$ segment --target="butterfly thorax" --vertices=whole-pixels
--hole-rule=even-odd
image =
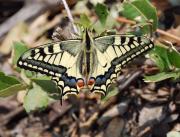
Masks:
[[[91,77],[92,74],[95,68],[95,51],[93,47],[94,43],[93,44],[93,40],[89,33],[88,34],[87,30],[83,37],[83,46],[82,51],[79,56],[79,61],[78,65],[79,67],[79,71],[82,76],[84,79],[84,81],[80,81],[81,83],[82,88],[87,88],[91,89],[91,87],[94,83],[95,82]]]

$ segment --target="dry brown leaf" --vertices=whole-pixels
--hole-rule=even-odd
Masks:
[[[12,45],[14,41],[21,41],[23,36],[26,34],[27,34],[28,30],[27,24],[26,24],[22,22],[20,23],[19,23],[7,34],[6,38],[5,38],[0,46],[0,53],[5,54],[6,54],[10,53]]]
[[[47,12],[45,13],[40,16],[32,23],[28,29],[29,29],[29,31],[28,35],[26,35],[23,39],[30,47],[34,47],[38,45],[34,44],[36,43],[37,39],[43,35],[46,31],[54,27],[58,24],[62,17],[62,15],[60,14],[56,15],[52,20],[48,21],[49,12]]]
[[[141,126],[148,122],[150,122],[153,120],[159,120],[161,118],[163,110],[163,107],[162,106],[154,107],[148,106],[144,106],[140,113],[139,120],[139,126]],[[148,124],[152,125],[150,123]]]
[[[121,133],[124,127],[124,123],[125,124],[123,119],[121,118],[117,118],[119,117],[115,118],[112,120],[110,122],[107,128],[104,133],[104,137],[121,137]]]

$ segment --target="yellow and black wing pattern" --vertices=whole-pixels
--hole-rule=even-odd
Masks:
[[[94,41],[96,49],[97,55],[97,61],[96,68],[93,73],[92,76],[95,80],[95,82],[94,86],[92,90],[94,92],[100,92],[106,95],[107,89],[109,85],[113,82],[113,80],[117,78],[118,74],[123,66],[133,59],[142,54],[153,48],[154,46],[153,42],[149,39],[145,37],[130,35],[107,35],[109,36],[104,36],[95,38]]]
[[[52,77],[52,80],[55,81],[58,87],[62,93],[63,96],[67,93],[76,93],[77,95],[78,91],[76,85],[77,77],[81,78],[82,77],[78,72],[76,67],[76,63],[78,59],[79,52],[81,51],[82,45],[82,40],[81,39],[77,40],[70,40],[53,43],[51,43],[34,48],[31,49],[25,52],[19,59],[16,65],[24,69],[41,73]]]
[[[106,36],[97,37],[91,39],[91,42],[81,39],[68,40],[59,42],[51,43],[34,48],[27,51],[18,59],[17,65],[22,68],[28,70],[42,73],[52,77],[52,80],[56,82],[56,83],[63,95],[70,93],[78,94],[80,90],[79,85],[88,87],[88,81],[86,81],[82,72],[82,68],[85,67],[87,70],[93,68],[93,70],[89,71],[90,73],[89,81],[91,86],[90,90],[93,92],[100,92],[106,94],[108,86],[112,83],[113,79],[117,78],[118,73],[122,67],[134,58],[147,51],[153,48],[153,42],[149,39],[145,37],[140,37],[132,35],[108,35]],[[90,44],[93,49],[89,52],[84,54],[86,46],[86,44]],[[85,62],[90,64],[83,64],[83,59],[87,61]],[[92,68],[86,68],[90,66]]]

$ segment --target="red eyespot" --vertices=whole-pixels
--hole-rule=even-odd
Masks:
[[[90,80],[89,78],[88,85],[92,86],[90,85],[92,85],[96,82],[95,81],[92,77]]]
[[[77,81],[77,86],[80,88],[84,87],[84,81],[81,79]]]

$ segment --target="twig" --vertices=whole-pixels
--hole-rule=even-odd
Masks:
[[[14,118],[21,113],[24,113],[26,116],[25,111],[23,106],[21,106],[17,108],[12,111],[3,117],[1,121],[0,122],[0,126],[4,126],[5,125]]]
[[[69,105],[67,106],[59,112],[56,111],[55,114],[56,112],[56,116],[52,119],[50,119],[52,120],[48,122],[50,123],[49,126],[45,129],[47,130],[53,127],[61,117],[69,111],[72,107],[72,105]]]
[[[164,31],[165,30],[157,29],[156,32],[160,33],[158,34],[164,35],[176,41],[176,42],[180,43],[180,37],[178,37],[174,35]],[[119,17],[115,19],[119,22],[126,23],[134,25],[136,24],[136,22],[125,18],[123,17]]]
[[[6,21],[0,25],[0,37],[1,39],[3,35],[4,36],[11,28],[12,30],[12,26],[13,28],[15,24],[19,22],[23,22],[29,20],[29,19],[37,16],[39,12],[40,13],[44,8],[44,6],[45,5],[41,4],[36,3],[36,4],[29,5],[24,7],[15,14],[10,18]]]
[[[78,32],[76,26],[75,26],[73,18],[71,12],[67,3],[66,0],[62,0],[64,6],[66,10],[68,17],[71,22],[73,27],[74,33],[78,34]]]
[[[27,1],[26,5],[11,17],[6,21],[0,25],[0,38],[1,38],[13,27],[19,22],[29,21],[30,20],[36,17],[44,11],[48,9],[52,6],[56,6],[57,5],[57,1],[56,0],[52,0],[51,2],[46,1],[44,2],[36,1],[31,3]]]
[[[134,25],[136,24],[136,22],[128,19],[124,17],[118,17],[115,19],[119,22],[126,23]]]
[[[126,111],[128,107],[129,102],[130,104],[130,99],[125,100],[127,101],[121,102],[118,104],[114,106],[106,112],[99,118],[98,123],[99,125],[103,125],[105,123],[109,121],[114,117],[121,115],[123,115]]]
[[[95,121],[98,117],[98,112],[96,112],[85,122],[81,122],[80,124],[80,128],[86,128],[87,129],[91,127],[91,126]]]
[[[5,21],[5,22],[0,25],[0,41],[6,33],[11,29],[19,22],[23,22],[31,20],[36,17],[40,15],[45,11],[50,9],[51,8],[56,8],[60,6],[57,4],[57,0],[42,0],[44,1],[40,0],[26,0],[27,4],[26,2],[25,6],[16,13],[11,17]],[[31,2],[32,1],[34,2]]]
[[[130,76],[126,81],[124,78],[122,84],[119,80],[118,82],[121,83],[119,87],[118,86],[119,90],[122,90],[128,87],[129,84],[142,74],[142,72],[143,71],[139,70],[137,71]],[[124,81],[125,81],[125,82],[124,83]]]
[[[180,37],[174,35],[164,31],[164,30],[159,29],[155,30],[162,35],[164,35],[174,40],[179,43],[180,43]]]

